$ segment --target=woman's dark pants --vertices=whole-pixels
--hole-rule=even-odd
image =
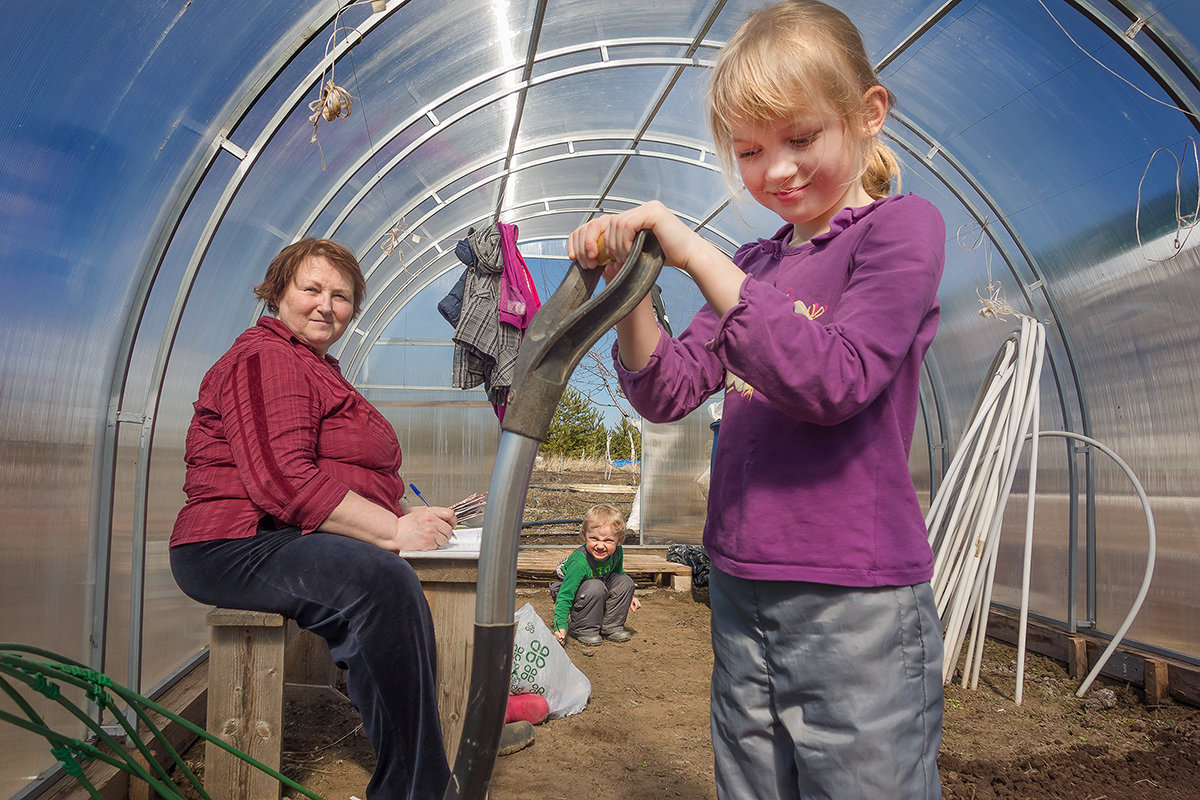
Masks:
[[[296,527],[260,532],[255,537],[180,545],[171,550],[172,571],[183,592],[200,603],[283,614],[327,641],[335,663],[347,670],[348,692],[376,754],[378,763],[366,791],[368,800],[428,800],[442,797],[450,774],[443,743],[436,699],[436,650],[431,614],[414,569],[397,555],[351,537],[319,532],[301,535]]]

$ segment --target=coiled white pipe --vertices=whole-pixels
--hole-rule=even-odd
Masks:
[[[1156,560],[1157,537],[1152,511],[1145,490],[1135,474],[1125,461],[1106,445],[1088,436],[1068,431],[1042,431],[1039,436],[1056,436],[1082,441],[1100,450],[1110,457],[1125,473],[1131,482],[1142,504],[1147,526],[1148,546],[1147,560],[1141,585],[1129,611],[1108,645],[1075,694],[1081,698],[1099,674],[1124,637],[1145,600],[1152,578]]]

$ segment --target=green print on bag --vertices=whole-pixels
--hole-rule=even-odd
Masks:
[[[520,644],[514,643],[513,658],[513,671],[510,683],[510,691],[515,691],[518,686],[522,685],[530,687],[525,693],[545,695],[545,688],[538,679],[540,673],[545,669],[551,651],[548,645],[537,639],[531,638],[528,648],[523,648]],[[527,623],[524,627],[526,633],[533,637],[536,633],[536,627],[531,623]]]
[[[544,621],[537,615],[531,604],[527,603],[516,612],[510,683],[510,694],[537,694],[546,697],[549,712],[548,718],[555,719],[577,713],[585,709],[590,695],[590,681],[571,661],[565,648],[559,644]]]

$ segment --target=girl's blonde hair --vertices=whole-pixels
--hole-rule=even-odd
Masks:
[[[613,506],[605,504],[597,504],[588,509],[583,516],[581,528],[581,535],[585,537],[590,528],[612,524],[616,535],[623,538],[626,528],[624,516]]]
[[[817,0],[786,0],[751,13],[731,38],[719,56],[708,86],[708,109],[715,145],[725,174],[732,182],[737,174],[732,132],[744,124],[769,126],[795,118],[804,110],[836,113],[844,122],[847,132],[861,131],[866,121],[863,94],[880,83],[865,50],[860,33],[844,13]],[[891,194],[893,177],[899,185],[899,163],[889,147],[872,136],[863,154],[862,183],[869,196],[878,199]],[[889,107],[895,97],[888,91]]]

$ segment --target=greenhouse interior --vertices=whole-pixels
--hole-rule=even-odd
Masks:
[[[265,0],[248,4],[220,0],[5,3],[6,71],[17,81],[0,135],[0,271],[13,296],[0,350],[0,491],[9,526],[0,536],[0,639],[66,656],[153,700],[205,659],[210,641],[205,606],[186,597],[173,580],[167,544],[183,501],[185,438],[204,373],[267,309],[252,290],[280,249],[304,237],[331,238],[355,253],[367,283],[361,311],[330,350],[348,381],[393,425],[403,452],[403,478],[431,497],[459,497],[495,485],[506,433],[486,390],[456,386],[455,328],[438,309],[465,271],[455,248],[477,229],[509,225],[543,304],[571,272],[568,234],[593,218],[658,200],[724,254],[776,232],[781,221],[724,178],[705,110],[705,86],[718,54],[757,1],[687,0],[617,3],[588,0]],[[1200,458],[1200,328],[1192,323],[1199,300],[1200,3],[1195,0],[831,0],[858,26],[881,81],[896,97],[880,135],[901,160],[901,189],[931,201],[947,223],[940,324],[921,371],[920,407],[908,465],[924,509],[953,482],[989,377],[1003,356],[1038,336],[1038,367],[1004,487],[1007,504],[987,586],[991,604],[1195,669],[1200,663],[1195,587],[1200,568]],[[700,543],[706,504],[696,480],[709,464],[721,399],[719,395],[677,422],[641,424],[640,543]],[[0,797],[36,798],[64,773],[46,740],[14,725],[0,725]],[[706,302],[694,282],[668,262],[656,278],[665,312],[677,334]],[[84,723],[36,699],[48,725],[82,738]],[[609,362],[613,333],[604,333],[594,348]],[[1036,495],[1036,521],[1027,533],[1027,510]]]

